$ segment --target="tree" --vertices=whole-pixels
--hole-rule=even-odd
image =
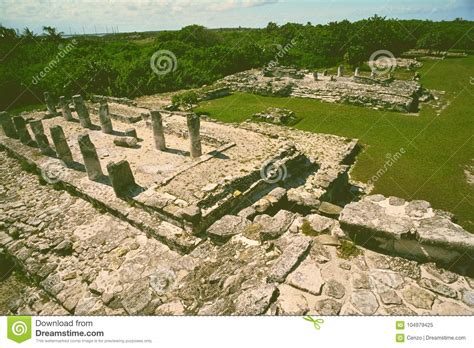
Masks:
[[[279,28],[277,24],[273,22],[269,22],[266,28],[266,31],[270,33],[277,31]]]
[[[417,48],[423,48],[428,49],[430,52],[434,50],[435,51],[448,50],[451,46],[450,41],[445,32],[439,31],[430,31],[421,37],[417,42]]]
[[[35,38],[36,36],[29,28],[25,27],[22,33],[22,37],[28,40],[31,40]]]
[[[65,33],[61,32],[58,32],[56,28],[49,26],[43,26],[43,32],[45,33],[46,37],[52,41],[57,41],[61,40],[62,36]]]
[[[17,37],[16,31],[15,30],[11,28],[7,28],[2,26],[0,26],[0,39],[3,41],[12,41],[16,39]]]
[[[364,62],[367,58],[366,51],[365,53],[364,47],[363,47],[359,45],[354,45],[356,46],[350,46],[346,52],[344,56],[344,61],[348,64],[354,67],[360,66],[362,62]]]

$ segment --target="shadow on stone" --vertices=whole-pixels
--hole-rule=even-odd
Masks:
[[[216,150],[209,152],[209,155],[213,156],[214,158],[221,159],[230,159],[230,157],[229,157],[220,151]]]
[[[177,149],[169,148],[167,148],[161,151],[166,152],[173,154],[189,157],[190,156],[190,152],[188,151]]]

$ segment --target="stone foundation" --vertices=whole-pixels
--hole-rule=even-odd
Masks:
[[[449,244],[443,238],[462,234],[459,227],[424,204],[405,203],[392,197],[388,201],[369,198],[348,205],[347,196],[352,188],[347,174],[357,151],[357,140],[299,131],[270,124],[247,122],[237,126],[201,119],[199,130],[203,155],[193,158],[189,152],[190,140],[186,113],[162,113],[162,128],[167,144],[165,151],[156,151],[153,133],[144,120],[134,123],[136,147],[118,147],[114,144],[115,134],[129,134],[129,123],[114,119],[114,134],[103,133],[99,128],[99,115],[91,108],[91,127],[79,142],[77,136],[85,131],[79,123],[66,121],[63,117],[46,118],[43,112],[27,114],[29,119],[42,121],[44,127],[51,129],[57,155],[69,163],[41,154],[40,148],[23,144],[17,139],[0,134],[0,197],[0,248],[31,281],[31,287],[46,299],[31,309],[27,304],[9,309],[12,314],[151,315],[256,315],[265,314],[288,315],[347,315],[474,314],[473,281],[468,269],[456,269],[457,273],[440,268],[441,258],[409,260],[403,250],[407,248],[452,259],[452,252],[460,252],[470,239],[458,239]],[[371,221],[362,214],[376,210],[388,222],[392,212],[386,204],[403,209],[415,226],[418,238],[405,238],[404,225],[396,223],[401,239],[381,231],[375,251],[354,243],[362,232],[353,233],[359,214],[364,222]],[[52,185],[39,185],[38,174]],[[53,168],[54,181],[45,179]],[[391,249],[382,249],[383,243],[391,245]],[[365,203],[379,206],[366,209]],[[383,230],[378,224],[373,230]]]
[[[418,112],[420,97],[430,93],[421,87],[418,81],[411,81],[387,79],[379,79],[374,77],[352,76],[344,76],[343,69],[339,68],[337,76],[321,74],[316,80],[313,73],[305,70],[300,71],[301,77],[296,78],[291,76],[268,75],[261,71],[255,69],[228,76],[215,84],[229,87],[232,91],[239,91],[271,96],[296,97],[316,99],[328,102],[344,103],[374,108],[403,112]],[[276,71],[285,68],[275,68]]]

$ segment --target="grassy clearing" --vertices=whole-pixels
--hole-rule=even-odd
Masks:
[[[388,157],[398,152],[403,148],[406,153],[375,182],[375,193],[399,196],[409,200],[422,199],[430,201],[433,207],[449,211],[455,214],[460,224],[469,231],[474,232],[474,188],[467,184],[464,172],[465,167],[474,157],[474,85],[470,83],[470,78],[474,79],[474,57],[465,58],[448,59],[441,61],[425,61],[420,71],[423,85],[428,88],[447,92],[442,97],[442,102],[448,102],[447,107],[438,115],[430,105],[424,105],[418,116],[392,112],[379,111],[355,106],[326,103],[310,99],[263,97],[250,94],[237,93],[231,96],[202,103],[196,111],[208,113],[211,117],[228,122],[241,122],[249,118],[253,113],[261,111],[270,106],[290,108],[302,119],[294,127],[298,129],[339,135],[359,139],[366,148],[359,156],[352,172],[354,179],[366,182],[384,165]]]

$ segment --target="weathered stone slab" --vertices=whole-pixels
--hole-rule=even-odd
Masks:
[[[247,226],[251,224],[249,220],[243,217],[239,216],[230,215],[226,215],[217,221],[208,228],[207,232],[210,237],[218,241],[224,241],[235,235],[242,233]]]
[[[291,212],[285,210],[281,210],[272,217],[268,215],[259,215],[254,218],[254,223],[257,223],[261,225],[261,229],[260,234],[262,240],[271,239],[277,238],[287,231],[295,218],[295,214]]]
[[[343,284],[334,279],[329,279],[324,286],[324,294],[327,296],[332,297],[336,299],[340,299],[344,297],[345,295],[345,288]]]
[[[118,146],[132,148],[136,148],[138,143],[137,144],[137,140],[135,137],[125,136],[117,136],[119,137],[114,137],[114,141],[113,139],[114,144]]]
[[[434,260],[452,267],[457,262],[456,267],[463,267],[465,272],[472,272],[474,265],[468,266],[467,260],[474,255],[474,235],[466,231],[461,227],[451,221],[447,214],[432,209],[428,202],[422,201],[403,202],[396,200],[392,197],[388,199],[380,195],[366,197],[358,202],[353,202],[345,206],[339,218],[340,223],[342,228],[359,242],[372,247],[384,249],[390,252],[414,258]],[[467,262],[458,262],[463,255]]]
[[[399,297],[395,290],[387,289],[378,293],[381,299],[382,303],[386,304],[387,305],[399,305],[403,303],[402,299]]]
[[[437,281],[433,279],[426,278],[422,278],[419,282],[420,286],[429,290],[433,291],[433,292],[446,297],[452,298],[456,298],[457,296],[457,292],[453,289],[448,286]]]
[[[342,307],[341,303],[333,299],[323,299],[325,300],[320,300],[316,302],[314,310],[317,313],[314,313],[314,314],[326,316],[334,315],[338,315],[340,312]],[[312,311],[309,313],[312,314]]]
[[[287,283],[292,286],[296,288],[301,290],[306,291],[314,295],[320,295],[322,287],[324,283],[320,270],[317,264],[307,259],[301,263],[287,278]]]
[[[431,293],[418,287],[411,285],[410,284],[407,288],[403,289],[402,294],[404,299],[410,304],[417,308],[429,310],[431,309],[435,298],[435,296]]]
[[[323,202],[322,201],[319,207],[319,213],[330,217],[337,218],[341,212],[342,208],[334,204],[327,202]]]
[[[373,315],[377,310],[379,306],[377,299],[371,291],[367,290],[361,290],[355,291],[351,294],[351,301],[352,305],[364,315]]]
[[[235,302],[235,315],[259,315],[265,313],[272,301],[278,294],[278,288],[273,284],[262,284],[256,288],[251,289],[244,292],[238,296]]]
[[[307,252],[311,245],[311,238],[304,236],[299,236],[292,239],[291,244],[284,250],[282,255],[277,259],[275,263],[271,268],[268,275],[267,280],[269,283],[278,282],[283,282],[288,274],[294,269],[301,260],[305,257]]]

